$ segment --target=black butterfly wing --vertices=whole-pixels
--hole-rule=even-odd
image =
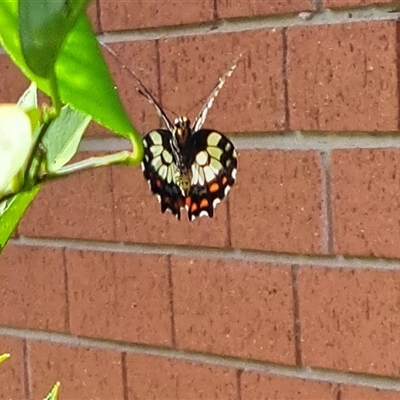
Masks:
[[[232,143],[227,137],[220,133],[213,130],[206,129],[202,129],[193,133],[188,140],[185,147],[185,152],[188,162],[191,167],[192,177],[191,186],[186,204],[189,220],[193,220],[198,217],[203,215],[213,217],[215,207],[228,193],[231,186],[235,183],[237,167],[237,155],[234,147]]]
[[[163,213],[167,210],[171,211],[173,215],[180,219],[180,209],[184,207],[185,203],[185,199],[180,189],[175,182],[178,171],[177,166],[175,162],[171,145],[172,141],[172,135],[170,131],[165,129],[157,129],[150,132],[143,137],[144,155],[142,163],[142,168],[144,176],[148,181],[152,192],[156,195],[161,204],[161,209]]]

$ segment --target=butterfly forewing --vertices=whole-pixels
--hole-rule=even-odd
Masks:
[[[185,199],[180,189],[176,183],[176,178],[178,174],[178,168],[175,162],[172,146],[172,135],[170,131],[165,129],[159,129],[151,131],[143,137],[144,152],[144,157],[142,163],[143,174],[148,181],[152,191],[160,201],[162,212],[169,210],[180,220],[180,211],[184,206]]]

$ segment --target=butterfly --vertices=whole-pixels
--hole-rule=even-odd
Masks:
[[[237,167],[237,155],[233,144],[226,136],[215,130],[202,128],[215,99],[228,78],[236,68],[241,55],[230,69],[221,77],[201,109],[193,124],[184,116],[178,117],[171,122],[162,108],[133,71],[129,71],[135,79],[138,85],[138,90],[154,107],[159,117],[163,122],[165,128],[152,130],[143,137],[144,157],[141,164],[144,177],[148,182],[151,190],[158,198],[163,213],[168,209],[179,221],[181,217],[181,209],[186,209],[190,221],[202,216],[214,217],[215,206],[225,198],[236,179]]]

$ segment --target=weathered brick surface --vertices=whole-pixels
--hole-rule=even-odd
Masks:
[[[163,256],[135,255],[99,252],[67,251],[66,256],[68,279],[71,333],[78,335],[124,341],[161,345],[171,345],[171,314],[168,282],[167,259]]]
[[[391,0],[324,0],[322,5],[326,8],[333,8],[352,7],[356,7],[361,6],[361,7],[373,5],[387,4],[391,3],[395,3],[395,1]]]
[[[121,362],[121,354],[113,351],[77,347],[41,342],[28,342],[28,360],[31,373],[29,382],[30,398],[35,399],[41,399],[58,380],[62,382],[60,397],[67,400],[77,399],[84,400],[98,400],[123,399],[123,384]]]
[[[284,1],[280,0],[265,1],[253,0],[216,0],[217,13],[219,18],[245,17],[250,16],[259,16],[283,13],[288,13],[313,10],[315,8],[313,2],[309,0],[288,0]]]
[[[178,114],[186,114],[190,117],[196,117],[201,107],[218,81],[219,77],[225,73],[239,55],[244,52],[242,59],[215,101],[204,126],[225,132],[283,131],[285,123],[285,115],[283,73],[283,34],[281,29],[259,30],[236,33],[172,38],[160,40],[160,56],[161,88],[164,106]]]
[[[400,166],[400,151],[391,149],[383,150],[356,149],[358,150],[338,150],[332,152],[331,160],[333,225],[334,241],[334,250],[336,254],[384,257],[400,257],[400,250],[398,245],[400,238],[400,202],[398,194],[400,190],[399,170]]]
[[[339,387],[337,385],[324,382],[311,381],[268,375],[263,375],[253,372],[243,372],[241,375],[241,400],[253,400],[257,399],[270,400],[338,400]]]
[[[214,8],[212,0],[192,0],[188,2],[184,2],[179,0],[160,0],[152,1],[140,0],[128,1],[118,0],[114,1],[100,0],[101,18],[102,27],[104,31],[114,31],[176,25],[188,24],[214,20]]]
[[[300,305],[302,355],[304,364],[331,369],[395,376],[400,376],[400,363],[398,355],[400,350],[398,338],[400,334],[400,318],[398,300],[400,285],[400,271],[357,270],[310,267],[300,269],[298,281]]]
[[[176,343],[179,348],[290,364],[294,364],[293,306],[290,267],[247,262],[182,258],[172,257],[172,270],[174,314],[176,333]]]
[[[385,390],[380,390],[372,388],[365,387],[349,386],[341,386],[340,388],[341,400],[400,400],[400,392],[389,391]]]
[[[25,387],[24,365],[23,344],[22,340],[5,337],[0,337],[0,354],[7,353],[11,354],[10,358],[0,365],[1,372],[0,375],[0,387],[1,389],[0,398],[6,400],[18,400],[26,398]]]
[[[367,22],[338,25],[306,26],[289,28],[287,32],[287,45],[288,49],[287,64],[288,91],[290,115],[290,129],[295,130],[328,131],[397,131],[399,123],[397,37],[397,21],[384,21],[382,22]]]
[[[239,400],[236,371],[232,369],[200,364],[196,364],[178,360],[155,357],[144,355],[137,355],[129,354],[127,357],[127,370],[128,400],[135,400],[160,399],[166,400],[181,399],[224,399]]]
[[[66,178],[45,184],[23,218],[19,226],[19,234],[24,236],[70,238],[101,240],[114,240],[113,206],[111,174],[110,168],[99,168],[70,176]],[[89,157],[94,154],[83,153],[81,158]]]
[[[89,5],[87,9],[87,14],[91,22],[93,29],[96,33],[100,33],[101,32],[101,28],[100,23],[98,16],[98,5],[96,1],[92,1]]]
[[[228,247],[227,206],[225,202],[218,205],[213,219],[202,217],[190,223],[187,218],[187,214],[183,211],[179,222],[169,211],[162,215],[160,205],[156,198],[151,192],[140,168],[114,167],[112,172],[114,187],[116,239],[120,241],[145,243],[192,245],[212,247]]]
[[[0,325],[54,331],[66,331],[66,299],[64,275],[64,261],[61,249],[39,248],[27,246],[17,246],[8,244],[0,258],[0,296],[1,300],[0,315]]]
[[[0,72],[1,70],[0,79],[0,103],[6,103],[10,102],[15,103],[28,87],[29,86],[29,82],[20,71],[12,62],[8,56],[0,53]]]
[[[323,194],[324,186],[320,156],[315,152],[307,152],[295,151],[291,152],[279,151],[254,150],[239,152],[239,169],[237,185],[232,192],[230,205],[232,240],[233,247],[279,252],[304,253],[326,253],[326,242],[323,232]]]
[[[103,49],[103,53],[113,78],[116,84],[118,92],[135,128],[141,133],[145,133],[150,130],[160,126],[159,120],[153,106],[143,96],[138,93],[136,81],[129,71],[136,73],[145,86],[153,95],[157,100],[159,96],[158,74],[159,74],[156,41],[141,41],[139,42],[123,42],[106,44],[118,55],[118,60],[112,57],[107,49]],[[88,130],[88,135],[93,136],[114,135],[112,132],[101,126],[93,123]]]

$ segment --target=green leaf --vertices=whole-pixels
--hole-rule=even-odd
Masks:
[[[61,111],[60,115],[55,119],[52,122],[45,133],[42,141],[46,150],[47,167],[50,172],[56,171],[67,163],[75,155],[84,132],[91,119],[88,117],[68,106],[64,106]]]
[[[53,387],[49,394],[43,399],[46,400],[56,400],[58,399],[58,395],[60,387],[60,382],[57,382]]]
[[[10,358],[10,354],[8,353],[3,353],[5,354],[1,354],[0,357],[0,364],[9,358]]]
[[[23,192],[19,193],[8,199],[4,200],[0,204],[0,253],[1,253],[25,212],[27,208],[33,200],[37,194],[41,186],[39,185],[32,189],[28,192]]]
[[[61,47],[69,31],[75,23],[78,16],[85,8],[87,4],[90,0],[75,0],[71,1],[63,0],[19,0],[19,29],[22,51],[28,66],[34,73],[42,77],[46,77],[51,79],[54,74],[54,66]]]
[[[124,109],[103,57],[97,40],[86,15],[81,14],[67,36],[59,52],[55,70],[61,101],[66,104],[70,104],[73,108],[91,116],[95,121],[132,140],[136,154],[137,163],[141,161],[143,150],[141,140],[131,123]],[[18,30],[18,0],[8,0],[0,2],[0,42],[3,47],[28,78],[36,83],[39,89],[45,93],[51,95],[53,91],[51,81],[36,74],[28,67],[22,54]]]

